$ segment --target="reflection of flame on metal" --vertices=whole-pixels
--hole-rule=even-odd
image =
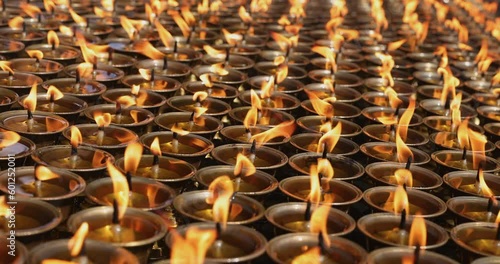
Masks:
[[[11,131],[1,131],[0,134],[0,149],[16,144],[21,139],[20,135],[15,132]]]

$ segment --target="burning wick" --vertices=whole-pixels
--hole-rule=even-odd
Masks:
[[[49,112],[53,112],[54,110],[54,103],[55,105],[54,101],[55,102],[54,98],[54,94],[50,94],[49,101]]]
[[[77,147],[76,147],[72,145],[71,146],[71,151],[70,164],[73,169],[77,166],[76,165],[78,158],[78,152]]]
[[[229,63],[230,55],[230,48],[226,48],[225,52],[226,52],[225,61],[225,65],[226,67]]]
[[[405,240],[406,242],[407,240],[408,233],[405,228],[406,224],[406,209],[403,209],[401,212],[401,218],[398,230],[399,243],[401,244],[405,244]]]
[[[177,145],[179,145],[178,141],[177,137],[178,139],[178,134],[175,132],[173,132],[173,138],[171,143],[172,145],[172,151],[175,153],[179,152],[178,151],[179,146]]]
[[[114,49],[110,47],[108,50],[108,64],[111,65],[113,64],[113,57]]]
[[[151,70],[150,85],[151,89],[154,89],[155,85],[155,70],[154,68],[152,69]]]
[[[163,59],[163,65],[162,70],[166,73],[168,69],[168,61],[167,56],[164,56]]]
[[[103,142],[105,134],[104,130],[104,126],[100,126],[98,127],[96,143],[99,147],[100,146],[104,143]]]
[[[494,196],[492,196],[488,199],[487,210],[487,218],[486,216],[487,221],[491,221],[489,220],[493,218],[491,217],[494,217],[494,213],[492,212],[493,208],[493,204],[494,205],[496,201]]]
[[[481,184],[480,175],[482,171],[482,167],[480,163],[479,165],[476,176],[476,180],[475,185],[477,193],[480,194],[482,193],[482,188],[483,184]]]
[[[118,213],[118,204],[116,200],[113,200],[113,207],[112,222],[111,231],[113,235],[113,242],[121,242],[122,227],[121,229]]]
[[[193,111],[190,117],[190,121],[188,123],[188,131],[192,131],[193,127],[195,123],[195,112]]]
[[[465,148],[464,146],[462,155],[461,159],[464,167],[466,167],[467,161],[466,157],[467,151],[466,146]]]
[[[245,133],[247,140],[247,142],[250,142],[252,136],[251,132],[249,128],[245,128]]]
[[[119,124],[121,123],[122,115],[122,108],[120,103],[118,102],[115,103],[116,107],[115,115],[116,123]]]
[[[27,110],[27,117],[28,115],[27,124],[27,132],[31,132],[33,130],[34,120],[32,112],[28,109]]]
[[[250,150],[250,153],[249,158],[252,163],[254,163],[255,162],[256,154],[255,155],[256,151],[256,141],[255,139],[252,143]]]
[[[153,163],[151,168],[151,172],[153,176],[153,178],[157,178],[159,173],[159,156],[155,154],[153,157]]]
[[[80,89],[80,79],[81,79],[79,70],[77,69],[75,73],[76,77],[75,75],[75,84],[73,85],[73,89],[75,93],[79,93],[78,92]]]
[[[174,46],[173,50],[174,54],[174,58],[177,59],[178,55],[178,42],[176,41],[174,41]]]

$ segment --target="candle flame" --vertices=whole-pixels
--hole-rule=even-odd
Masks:
[[[468,131],[469,138],[472,150],[473,150],[473,169],[476,170],[480,168],[481,166],[486,160],[485,148],[487,141],[486,137],[484,135],[469,128]]]
[[[439,68],[444,68],[448,67],[448,59],[447,50],[445,46],[438,46],[433,54],[436,55],[441,56],[440,65],[439,63]]]
[[[500,71],[496,73],[492,78],[491,83],[492,85],[496,85],[500,83]]]
[[[484,177],[484,173],[482,168],[479,168],[478,171],[478,180],[476,183],[477,193],[485,197],[493,197],[494,195],[493,191],[492,191],[486,183]]]
[[[12,74],[14,74],[14,72],[11,67],[10,69],[11,62],[7,61],[0,61],[0,67],[3,71],[7,71],[11,73]]]
[[[70,137],[70,142],[73,147],[76,148],[82,143],[83,139],[82,135],[79,129],[75,126],[71,126],[70,129],[71,136]]]
[[[298,36],[292,36],[289,38],[279,33],[275,32],[271,32],[271,36],[274,40],[279,46],[282,51],[286,51],[287,49],[295,47],[298,41]]]
[[[128,205],[129,199],[129,188],[127,180],[125,176],[109,161],[106,162],[108,172],[113,184],[113,188],[114,198],[117,203],[118,207],[118,219],[121,220],[125,214]]]
[[[445,68],[438,68],[437,72],[443,76],[443,87],[440,100],[441,100],[441,104],[445,105],[447,98],[448,100],[450,93],[452,98],[456,98],[456,86],[460,85],[460,81],[458,78],[454,77],[449,67]]]
[[[8,21],[8,24],[9,28],[16,30],[21,29],[23,25],[24,21],[24,18],[20,16],[16,16]]]
[[[203,101],[208,97],[208,93],[207,93],[203,91],[198,91],[200,92],[195,92],[192,97],[192,100],[196,102],[200,101],[199,102]]]
[[[407,39],[402,39],[397,41],[391,42],[387,45],[387,50],[390,51],[394,51],[400,48],[403,44],[407,42]]]
[[[45,181],[58,178],[60,177],[59,175],[51,171],[49,168],[42,165],[38,165],[36,166],[35,167],[35,178],[40,181]]]
[[[83,222],[73,236],[68,242],[68,248],[70,251],[70,255],[73,257],[77,257],[80,253],[84,245],[86,237],[88,234],[89,230],[89,226],[87,222]]]
[[[409,105],[408,107],[401,116],[401,117],[398,124],[397,131],[400,136],[402,140],[406,142],[407,139],[408,127],[410,123],[415,110],[415,97],[411,96],[409,101]]]
[[[256,171],[256,169],[254,165],[250,159],[242,153],[238,153],[236,159],[236,163],[234,169],[234,175],[237,176],[244,177],[253,175]]]
[[[257,147],[259,147],[275,138],[282,137],[287,139],[290,138],[293,133],[295,129],[295,123],[293,122],[284,122],[266,131],[257,134],[252,136],[250,140],[251,142],[255,141],[257,145]]]
[[[44,55],[42,51],[38,50],[25,50],[29,57],[38,59],[39,60],[43,59]]]
[[[87,22],[85,18],[79,15],[70,7],[69,10],[69,12],[73,20],[76,24],[78,24],[86,26],[87,24]]]
[[[338,122],[335,127],[323,135],[321,137],[318,142],[317,153],[322,153],[323,152],[325,147],[327,147],[327,152],[332,152],[339,140],[341,135],[342,129],[342,123]]]
[[[328,235],[327,222],[328,224],[328,215],[331,207],[330,203],[334,202],[333,201],[332,196],[326,196],[324,203],[315,209],[311,216],[310,223],[310,233],[321,234],[325,242],[325,246],[328,247],[331,245],[331,241]]]
[[[413,187],[413,179],[411,171],[407,169],[398,169],[394,172],[394,176],[398,185],[405,185],[408,187]]]
[[[381,60],[382,64],[380,68],[380,76],[388,82],[388,87],[393,87],[394,85],[394,80],[391,73],[392,70],[395,65],[395,63],[391,55],[387,55],[380,53],[376,52],[378,53],[375,53],[375,56]]]
[[[458,127],[457,134],[457,138],[459,147],[462,149],[471,149],[469,143],[468,125],[469,121],[468,119],[465,119],[461,121]]]
[[[225,75],[229,74],[229,71],[225,69],[224,64],[225,63],[218,63],[210,66],[210,70],[211,72],[221,76],[225,76]]]
[[[326,60],[325,69],[328,70],[332,69],[335,73],[337,71],[337,67],[335,59],[336,55],[334,50],[328,47],[322,46],[314,46],[312,49],[313,52],[317,53],[326,58]]]
[[[383,1],[381,0],[373,0],[372,2],[371,15],[375,21],[376,25],[376,32],[379,33],[384,29],[384,30],[388,28],[388,23],[383,5]]]
[[[138,35],[139,32],[143,25],[140,21],[130,19],[125,16],[121,15],[123,16],[120,16],[120,23],[123,29],[124,29],[128,36],[131,40],[135,40]]]
[[[84,62],[79,64],[78,63],[77,70],[79,74],[82,78],[92,78],[93,68],[94,67],[92,63]]]
[[[0,196],[0,216],[7,217],[5,218],[9,217],[12,213],[7,202],[6,196],[4,195],[5,196]],[[3,230],[6,231],[8,230]]]
[[[489,52],[488,45],[488,40],[485,38],[482,39],[482,40],[480,49],[475,58],[474,62],[477,63],[481,61],[485,61],[488,56],[488,50]]]
[[[11,146],[17,143],[21,138],[21,136],[15,132],[11,131],[0,131],[0,149]]]
[[[196,19],[193,14],[190,10],[190,7],[187,5],[185,5],[180,8],[182,17],[183,17],[187,24],[190,26],[194,25],[196,23]]]
[[[97,16],[101,18],[111,17],[113,13],[109,11],[106,11],[106,10],[96,6],[94,6],[93,10],[96,16]]]
[[[209,204],[213,204],[213,209],[212,209],[214,221],[221,224],[225,228],[227,224],[228,219],[233,218],[239,214],[242,209],[240,205],[234,204],[231,207],[231,202],[234,192],[233,182],[231,180],[228,176],[221,176],[217,178],[210,184],[208,189],[210,193],[209,197],[207,197],[206,202]]]
[[[42,12],[39,7],[23,2],[19,4],[19,6],[21,10],[29,16],[33,18],[36,18],[38,15],[39,14],[43,13]]]
[[[396,109],[402,104],[402,100],[400,99],[399,98],[396,92],[392,87],[389,87],[384,90],[384,94],[388,97],[389,103],[391,106],[391,108]]]
[[[124,166],[125,172],[130,173],[135,173],[138,169],[142,154],[143,150],[143,145],[137,142],[135,142],[128,145],[125,150],[124,157]]]
[[[142,40],[135,43],[134,44],[134,48],[139,52],[148,57],[152,59],[163,59],[166,55],[160,51],[153,46],[149,41],[145,40]],[[139,71],[141,70],[140,68]]]
[[[200,77],[199,77],[201,81],[205,86],[210,88],[213,87],[213,84],[211,80],[211,75],[207,73],[200,75]]]
[[[399,214],[403,212],[403,208],[406,212],[406,214],[410,214],[410,212],[409,208],[410,204],[408,198],[407,193],[403,186],[399,185],[398,187],[397,185],[395,192],[390,194],[393,196],[392,203],[393,201],[393,208],[388,208],[393,211],[397,214]],[[388,200],[388,202],[392,202],[390,201]],[[388,198],[391,199],[391,197]]]
[[[185,130],[176,123],[169,129],[173,132],[177,134],[182,136],[186,135],[190,133],[189,131]]]
[[[218,50],[209,45],[204,45],[203,48],[204,50],[209,56],[216,57],[221,54],[222,54],[226,53],[222,50]]]
[[[401,137],[398,128],[398,130],[396,133],[396,142],[397,154],[397,158],[398,162],[402,163],[406,163],[411,156],[412,160],[414,157],[414,156],[411,150],[405,143]]]
[[[52,30],[50,30],[47,34],[47,41],[49,45],[53,45],[55,48],[59,47],[60,42],[59,37],[58,37],[56,32]]]
[[[52,12],[56,6],[56,2],[55,4],[54,1],[50,0],[44,0],[43,3],[45,9],[47,13],[52,13]]]
[[[24,99],[22,103],[24,108],[32,112],[34,112],[36,108],[37,102],[37,83],[35,82],[32,86],[32,87],[28,96]]]
[[[174,229],[172,232],[173,241],[170,262],[173,264],[184,264],[188,263],[193,264],[203,264],[205,259],[206,253],[207,251],[217,238],[217,233],[214,229],[208,230],[201,230],[196,227],[189,227],[186,232],[186,238],[181,237]]]
[[[160,156],[162,155],[159,139],[160,138],[156,137],[155,138],[151,144],[150,149],[150,150],[153,155]]]
[[[182,33],[185,38],[188,38],[191,33],[191,30],[188,24],[178,13],[174,13],[172,16],[172,17],[177,25],[180,29]]]
[[[97,111],[95,111],[93,116],[95,121],[99,128],[100,127],[108,127],[110,124],[112,120],[111,115],[110,113],[104,113]]]
[[[321,184],[319,178],[318,170],[316,165],[312,165],[311,167],[310,165],[310,192],[307,198],[310,202],[315,204],[318,205],[321,201]]]
[[[241,34],[237,33],[232,33],[227,30],[223,28],[222,31],[222,32],[227,43],[232,46],[236,46],[243,40],[243,36]]]
[[[251,92],[252,105],[250,109],[247,113],[244,119],[243,123],[245,127],[245,128],[249,129],[251,127],[256,125],[259,118],[259,109],[261,108],[260,101],[259,97],[258,96],[253,89]]]
[[[139,72],[142,77],[143,78],[148,81],[151,81],[152,74],[151,72],[155,69],[144,69],[142,68],[138,70]]]
[[[162,42],[165,47],[169,48],[173,46],[174,38],[168,30],[157,20],[154,23],[160,38]]]
[[[55,86],[51,85],[50,85],[47,91],[46,96],[47,100],[50,100],[52,97],[52,100],[56,101],[59,100],[64,97],[64,94],[58,89]]]
[[[427,231],[426,227],[425,220],[421,215],[416,215],[413,219],[412,224],[410,229],[409,240],[409,246],[418,246],[422,247],[426,245],[427,239]]]
[[[314,109],[318,115],[323,116],[328,118],[332,118],[334,115],[334,109],[332,105],[332,104],[320,99],[315,93],[305,90],[309,98]]]
[[[241,19],[244,23],[250,23],[254,20],[253,19],[247,11],[245,7],[243,5],[239,7],[238,14]]]

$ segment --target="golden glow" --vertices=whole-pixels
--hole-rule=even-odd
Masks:
[[[191,33],[191,30],[189,26],[185,20],[177,13],[176,13],[172,15],[172,17],[177,25],[180,29],[181,30],[184,37],[187,38],[188,38]]]
[[[209,87],[213,87],[213,84],[211,80],[210,74],[206,73],[201,75],[199,76],[201,77],[199,77],[204,86],[211,88]]]
[[[311,203],[318,205],[321,201],[321,183],[320,183],[318,170],[316,165],[311,165],[310,168],[310,192],[307,198]]]
[[[48,44],[54,46],[56,49],[59,46],[60,42],[56,32],[52,30],[50,30],[47,34],[47,40]]]
[[[37,100],[37,83],[33,83],[32,87],[28,96],[24,99],[22,103],[24,108],[32,112],[33,112],[36,110]]]
[[[76,148],[82,143],[83,139],[82,135],[79,129],[75,126],[71,126],[70,129],[70,135],[71,133],[70,140],[70,144],[75,148]]]
[[[305,90],[309,98],[314,109],[318,115],[323,116],[328,118],[332,118],[334,115],[334,109],[332,105],[331,104],[320,99],[315,93]]]
[[[473,150],[473,169],[476,170],[480,168],[480,165],[486,161],[485,148],[487,141],[486,137],[484,135],[469,128],[468,130],[469,132],[469,138],[472,150]]]
[[[19,16],[16,16],[8,21],[8,24],[9,28],[17,30],[22,28],[23,26],[24,21],[23,17]]]
[[[275,138],[282,137],[286,138],[286,139],[290,138],[293,133],[295,129],[295,123],[293,122],[284,122],[266,131],[257,134],[252,136],[250,140],[251,142],[255,141],[258,147],[270,141]]]
[[[314,210],[311,216],[310,223],[310,229],[311,233],[320,234],[322,235],[326,247],[330,247],[331,241],[328,235],[327,222],[328,224],[328,216],[331,206],[330,204],[334,201],[330,198],[333,196],[325,196],[325,200],[324,203]]]
[[[16,144],[21,138],[21,136],[15,132],[11,131],[1,131],[0,134],[0,149]]]
[[[314,46],[312,49],[313,52],[317,53],[326,58],[325,69],[328,70],[333,70],[333,72],[337,72],[337,66],[335,58],[336,56],[334,50],[328,47],[322,46]]]
[[[170,263],[175,264],[203,264],[205,259],[206,252],[215,241],[217,237],[216,229],[205,230],[201,230],[196,227],[192,227],[187,229],[186,234],[186,238],[181,237],[175,230],[172,230],[173,243],[172,246],[170,259]]]
[[[85,25],[87,25],[87,22],[85,18],[79,15],[70,7],[69,10],[69,12],[72,18],[76,24]]]
[[[125,214],[128,205],[129,199],[129,188],[127,180],[125,176],[109,161],[106,162],[108,172],[113,184],[113,191],[115,200],[118,206],[118,219],[122,219]]]
[[[317,152],[321,154],[326,146],[327,148],[327,152],[332,152],[339,140],[341,135],[342,129],[342,123],[338,122],[336,126],[332,129],[323,135],[321,137],[318,142]]]
[[[93,116],[96,123],[99,127],[106,127],[110,125],[112,119],[110,113],[104,113],[96,111]]]
[[[160,156],[162,155],[159,139],[160,138],[156,137],[155,138],[151,144],[150,149],[150,150],[153,155]]]
[[[38,59],[39,60],[43,59],[43,55],[44,56],[42,51],[38,50],[25,50],[29,57]]]
[[[25,2],[23,2],[19,4],[20,9],[29,16],[33,18],[36,18],[38,14],[40,14],[43,12],[37,6],[29,4]]]
[[[10,68],[11,62],[7,61],[0,61],[0,67],[3,71],[7,71],[11,73],[12,74],[14,74],[14,71]]]
[[[407,169],[397,169],[394,173],[395,178],[398,185],[405,185],[408,187],[413,187],[413,179],[411,171]]]
[[[409,214],[409,202],[408,198],[407,193],[403,186],[399,185],[400,186],[397,186],[395,191],[394,194],[393,206],[395,206],[391,209],[396,213],[398,214],[403,212],[403,208],[406,212],[406,214]]]
[[[253,20],[249,13],[248,13],[243,5],[239,7],[238,14],[241,19],[244,23],[251,23]]]
[[[64,97],[64,94],[58,89],[55,86],[51,85],[50,85],[47,91],[46,96],[47,100],[52,100],[56,101]]]
[[[155,20],[154,24],[157,30],[159,36],[164,46],[168,48],[172,47],[175,40],[173,36],[171,34],[159,21],[160,20]]]
[[[135,142],[128,145],[125,150],[124,157],[124,166],[125,172],[135,173],[138,169],[141,158],[143,151],[143,146],[139,142]],[[150,151],[153,152],[153,150]]]
[[[218,63],[210,66],[210,71],[218,75],[223,76],[229,74],[229,71],[225,69],[224,64],[225,63]]]
[[[315,246],[308,250],[304,253],[296,257],[292,260],[291,264],[304,264],[321,263],[321,251],[320,247]]]
[[[218,50],[209,45],[204,45],[203,48],[204,50],[209,56],[216,57],[221,54],[222,54],[226,53],[222,50]]]
[[[389,87],[384,90],[384,94],[388,97],[389,103],[391,107],[391,108],[396,109],[402,104],[402,100],[400,99],[399,98],[396,92],[392,87]]]
[[[134,44],[134,48],[139,52],[152,59],[163,59],[166,55],[160,51],[153,46],[149,41],[145,40],[142,40],[135,43]],[[141,70],[143,69],[138,69]]]
[[[230,212],[232,214],[234,213],[230,211],[231,205],[231,201],[234,191],[233,183],[228,176],[221,176],[217,178],[210,184],[208,189],[210,193],[209,197],[207,197],[206,202],[213,205],[212,214],[213,212],[213,220],[218,223],[220,223],[224,227],[226,227]]]
[[[248,157],[241,153],[238,153],[237,157],[236,158],[236,163],[234,169],[234,175],[242,177],[253,175],[256,171],[256,168],[252,162]]]
[[[394,51],[398,49],[406,42],[407,42],[407,39],[402,39],[397,41],[391,42],[387,45],[387,51]]]
[[[417,246],[417,245],[422,247],[426,245],[427,239],[427,231],[426,227],[425,220],[422,216],[418,215],[413,218],[412,224],[410,229],[409,240],[409,246]]]
[[[89,226],[87,222],[83,222],[73,236],[68,242],[68,248],[70,251],[70,255],[73,257],[77,257],[80,253],[82,249],[85,242],[85,239],[89,231]]]
[[[237,33],[231,33],[227,30],[223,28],[222,31],[224,38],[228,44],[232,46],[236,46],[243,40],[243,36],[241,34]]]
[[[402,140],[406,142],[407,138],[408,128],[415,110],[415,99],[412,95],[409,100],[409,105],[408,107],[401,116],[401,117],[398,124],[397,131],[399,134]]]
[[[393,87],[394,85],[394,81],[391,72],[393,68],[395,65],[395,63],[391,55],[387,55],[380,53],[376,52],[378,53],[375,53],[375,56],[381,60],[382,64],[381,68],[380,69],[380,76],[388,82],[388,87]]]
[[[60,177],[59,175],[51,171],[49,168],[42,165],[38,165],[36,166],[35,167],[35,178],[40,181],[45,181],[58,178]]]
[[[406,163],[411,156],[412,160],[414,156],[412,152],[402,139],[398,131],[396,134],[396,142],[397,154],[397,158],[398,162],[402,163]]]

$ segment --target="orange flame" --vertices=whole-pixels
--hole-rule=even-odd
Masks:
[[[413,187],[413,179],[411,171],[407,169],[397,169],[394,173],[395,178],[398,185],[405,185],[409,187]]]
[[[6,147],[8,147],[15,144],[21,139],[20,135],[15,132],[11,131],[2,131],[0,134],[1,138],[0,139],[0,149],[2,149]]]
[[[298,36],[293,36],[289,38],[279,33],[275,32],[271,32],[271,36],[274,40],[279,46],[282,51],[286,51],[287,49],[292,48],[296,46],[298,40]]]
[[[123,28],[131,40],[133,40],[137,38],[140,30],[142,29],[143,25],[141,21],[137,20],[130,19],[125,16],[121,15],[123,16],[120,16],[120,23]]]
[[[181,30],[184,37],[187,38],[188,38],[191,33],[191,30],[189,26],[185,20],[177,13],[176,13],[172,15],[172,17],[177,25],[180,29]]]
[[[46,96],[47,100],[52,100],[56,101],[64,97],[64,94],[58,89],[55,86],[51,85],[50,85],[47,91]]]
[[[315,204],[318,205],[321,201],[321,182],[320,184],[318,169],[316,165],[312,165],[310,168],[310,192],[307,198],[310,202]]]
[[[77,70],[79,74],[82,78],[92,78],[93,68],[93,64],[91,63],[84,62],[79,64],[78,63]]]
[[[238,9],[238,14],[241,19],[244,23],[251,23],[253,20],[249,13],[246,10],[244,6],[240,6],[239,11]]]
[[[461,149],[466,148],[466,149],[470,149],[469,141],[468,128],[468,124],[469,120],[468,119],[464,119],[466,120],[461,121],[457,131],[457,137],[458,143]]]
[[[113,186],[114,197],[117,203],[118,207],[118,218],[121,220],[125,214],[128,205],[129,199],[129,192],[130,194],[128,183],[126,177],[109,161],[106,162],[108,173],[112,180]]]
[[[228,70],[225,69],[224,64],[225,63],[217,63],[219,64],[214,64],[210,66],[210,71],[218,75],[223,76],[229,74]]]
[[[451,74],[451,69],[447,68],[438,68],[437,72],[443,76],[443,89],[442,91],[440,101],[441,99],[441,104],[445,104],[447,99],[450,93],[454,99],[456,91],[455,88],[460,84],[460,80],[458,78],[454,77],[452,73]]]
[[[53,2],[55,1],[49,0],[44,0],[43,3],[45,9],[47,13],[52,13],[53,10],[56,6],[57,5]]]
[[[152,59],[163,59],[166,55],[160,51],[153,46],[149,41],[145,40],[141,40],[136,43],[134,43],[134,48],[139,52]],[[138,69],[140,70],[138,71],[142,70],[144,69]]]
[[[182,238],[176,231],[172,231],[173,237],[173,242],[172,246],[171,253],[170,263],[175,264],[183,264],[187,263],[196,264],[203,264],[207,251],[217,238],[217,234],[215,230],[200,230],[196,227],[192,227],[186,230],[186,239]]]
[[[150,149],[150,150],[153,155],[160,156],[162,155],[159,139],[160,138],[156,137],[155,138],[151,144]]]
[[[69,12],[72,18],[76,24],[87,25],[87,22],[85,18],[79,15],[70,7],[69,10]]]
[[[33,83],[32,87],[29,94],[23,101],[23,107],[28,110],[32,112],[34,112],[36,108],[37,102],[37,83]]]
[[[21,10],[29,16],[33,18],[36,18],[39,13],[40,15],[42,11],[36,6],[24,2],[19,4],[21,5],[20,6]]]
[[[96,123],[99,127],[105,127],[109,126],[112,120],[111,115],[110,113],[103,113],[95,111],[94,116],[93,116]]]
[[[209,95],[205,92],[201,91],[197,92],[195,92],[192,97],[192,100],[195,101],[200,101],[200,102],[205,100],[208,96]]]
[[[291,263],[294,264],[302,264],[317,263],[321,263],[321,248],[319,247],[312,247],[312,248],[308,250],[304,253],[294,258]]]
[[[37,180],[41,181],[45,181],[58,178],[60,177],[59,175],[51,171],[49,168],[42,165],[37,165],[35,168],[35,176]]]
[[[189,131],[185,130],[176,123],[170,128],[171,131],[180,135],[185,135],[189,134]]]
[[[415,110],[415,99],[412,97],[410,97],[409,106],[401,116],[398,126],[398,131],[397,131],[403,141],[406,141],[407,139],[408,127]]]
[[[486,197],[493,197],[494,195],[493,191],[489,188],[485,181],[484,176],[483,169],[481,168],[479,168],[478,173],[478,180],[476,183],[477,193],[482,195]]]
[[[241,153],[238,153],[237,157],[236,158],[236,163],[234,169],[234,175],[243,176],[243,177],[252,175],[256,172],[256,168],[252,162],[248,157]]]
[[[54,46],[56,48],[58,47],[60,42],[56,32],[55,32],[52,30],[50,30],[47,35],[47,40],[48,44]]]
[[[496,73],[492,78],[491,83],[492,85],[496,85],[500,83],[500,71]]]
[[[256,91],[251,90],[252,105],[250,109],[247,113],[244,119],[243,123],[245,127],[245,128],[249,129],[251,126],[255,126],[257,124],[259,117],[259,109],[261,108],[260,104],[260,100],[258,96],[255,92]]]
[[[209,45],[204,45],[203,48],[206,53],[210,56],[215,57],[221,54],[224,54],[225,52],[221,50],[218,50]]]
[[[326,146],[328,152],[332,152],[339,140],[341,135],[342,129],[342,123],[338,122],[336,126],[333,129],[326,133],[319,139],[318,143],[317,152],[321,154]]]
[[[412,160],[414,157],[412,152],[402,139],[399,133],[399,128],[396,134],[396,140],[397,156],[398,162],[402,163],[406,163],[409,159],[411,156]]]
[[[406,39],[402,39],[397,41],[391,42],[387,45],[387,50],[389,51],[393,51],[398,49],[408,40]]]
[[[33,58],[37,58],[39,60],[43,59],[43,57],[44,55],[42,51],[38,50],[25,50],[29,57]]]
[[[190,10],[190,7],[187,5],[180,7],[181,11],[181,14],[184,19],[188,25],[192,26],[193,25],[196,23],[196,19],[193,14]]]
[[[311,233],[321,233],[325,243],[325,246],[329,247],[331,245],[331,241],[328,235],[327,225],[328,219],[328,215],[331,207],[330,204],[334,201],[327,197],[332,197],[330,196],[326,196],[325,199],[324,204],[323,204],[315,210],[314,211],[311,216],[310,223],[310,229]]]
[[[23,25],[24,21],[23,17],[19,16],[16,16],[8,21],[8,24],[9,28],[14,29],[21,29]]]
[[[441,60],[439,66],[441,68],[446,68],[448,65],[448,59],[447,50],[445,46],[439,46],[435,49],[437,50],[433,53],[436,55],[440,55],[441,56]]]
[[[476,170],[486,161],[485,148],[487,141],[486,137],[484,135],[469,128],[468,131],[471,147],[473,151],[473,169]]]
[[[316,111],[318,115],[323,116],[328,118],[332,118],[334,115],[334,110],[333,106],[329,103],[322,100],[314,93],[312,92],[306,91],[307,94],[315,111]]]
[[[485,38],[482,39],[482,40],[480,49],[475,58],[474,62],[477,63],[481,61],[484,61],[488,56],[488,40]]]
[[[222,31],[223,34],[226,41],[229,45],[236,46],[243,40],[243,36],[241,34],[237,33],[231,33],[227,30],[223,28]]]
[[[124,157],[124,166],[125,172],[129,173],[135,173],[138,169],[142,154],[143,150],[143,145],[137,142],[135,142],[128,145],[125,150]]]
[[[317,53],[326,58],[327,60],[325,65],[325,69],[328,70],[332,69],[335,73],[337,71],[337,67],[335,59],[336,56],[334,50],[328,47],[322,46],[314,46],[312,49],[312,51]]]
[[[378,52],[374,55],[382,61],[382,65],[380,71],[380,76],[384,79],[388,81],[388,85],[389,87],[393,87],[394,85],[394,81],[391,72],[395,64],[395,63],[391,55],[386,55]]]
[[[14,72],[10,67],[11,62],[7,61],[0,61],[0,67],[3,71],[7,71],[11,73],[12,74],[14,74]]]
[[[409,240],[409,246],[425,246],[427,241],[427,231],[426,227],[425,220],[422,216],[418,215],[413,219],[412,224],[410,229]]]
[[[485,73],[489,68],[492,63],[493,63],[494,59],[491,57],[487,57],[487,58],[483,60],[478,62],[478,72],[481,73]]]
[[[409,208],[410,204],[408,198],[407,193],[403,186],[399,185],[400,186],[397,186],[395,191],[394,194],[393,202],[393,206],[392,210],[397,214],[402,213],[403,209],[406,211],[406,214],[409,214]]]
[[[76,148],[82,143],[83,139],[82,135],[79,129],[75,126],[71,126],[70,129],[71,134],[70,138],[70,142],[73,147]]]
[[[290,138],[293,133],[295,129],[295,123],[293,122],[284,122],[268,130],[252,136],[250,140],[250,141],[254,141],[256,142],[258,147],[259,147],[273,139],[279,137]]]
[[[398,96],[394,89],[391,87],[389,87],[384,90],[384,94],[388,97],[389,103],[393,109],[397,109],[398,106],[401,105],[402,101]]]
[[[173,45],[172,43],[175,41],[174,38],[168,30],[157,20],[154,23],[155,26],[157,30],[159,36],[164,46],[168,48],[172,47]]]
[[[230,212],[231,201],[234,191],[233,183],[228,176],[221,176],[217,178],[210,184],[208,189],[210,193],[209,197],[207,197],[206,202],[209,204],[213,204],[213,220],[223,225],[223,227],[226,227]]]
[[[113,13],[109,11],[107,11],[99,7],[95,6],[94,6],[93,10],[96,16],[97,16],[101,18],[111,17]]]
[[[68,242],[68,248],[70,251],[70,255],[73,257],[77,257],[80,253],[82,249],[85,242],[85,239],[89,231],[89,226],[87,222],[83,222],[73,236]]]
[[[205,86],[211,88],[209,87],[213,87],[213,84],[210,77],[210,74],[206,73],[201,75],[199,76],[201,77],[199,77],[201,81]]]
[[[7,217],[11,215],[12,213],[12,211],[10,209],[8,204],[7,206],[7,201],[6,196],[0,196],[0,216]]]

